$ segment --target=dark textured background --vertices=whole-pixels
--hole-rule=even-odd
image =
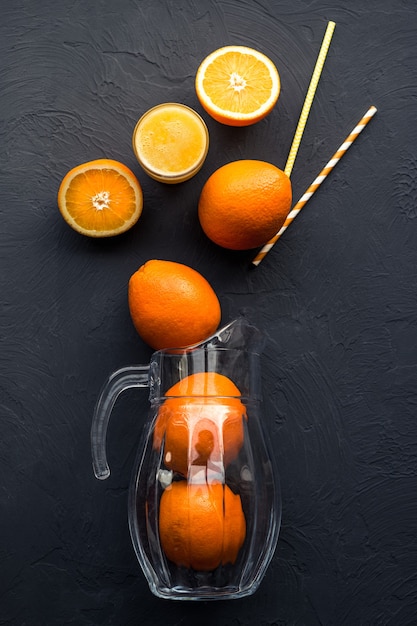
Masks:
[[[0,30],[0,230],[1,280],[0,595],[0,624],[14,626],[106,625],[331,626],[407,626],[417,623],[417,510],[416,491],[417,417],[417,155],[417,24],[413,0],[324,1],[318,0],[118,0],[84,1],[17,0],[3,2]],[[127,307],[127,280],[150,257],[187,263],[205,275],[220,296],[224,323],[243,312],[264,331],[269,340],[263,357],[264,419],[282,481],[283,521],[277,552],[258,593],[241,601],[191,604],[160,601],[150,594],[131,547],[127,524],[127,485],[147,402],[146,393],[130,392],[118,403],[110,429],[111,479],[104,484],[92,478],[89,433],[94,402],[107,373],[127,363],[148,361],[150,350],[134,333]],[[162,186],[143,175],[131,150],[131,133],[138,118],[149,106],[168,100],[184,102],[202,112],[194,92],[194,76],[200,61],[215,48],[235,42],[261,49],[276,63],[282,78],[281,98],[270,117],[246,130],[220,126],[203,113],[211,134],[211,148],[203,170],[191,181],[176,187]],[[283,168],[328,19],[338,24],[292,174],[295,200],[299,198],[368,107],[374,103],[379,112],[258,270],[247,268],[253,254],[227,252],[208,241],[199,229],[196,208],[201,186],[216,167],[238,158],[261,158]],[[112,240],[94,241],[74,233],[61,219],[55,198],[64,173],[79,163],[101,157],[116,158],[134,169],[144,189],[145,205],[141,220],[130,232]]]

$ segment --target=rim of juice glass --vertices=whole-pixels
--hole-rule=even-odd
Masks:
[[[165,102],[154,106],[147,110],[139,119],[135,126],[132,137],[132,145],[136,157],[143,170],[151,177],[160,182],[169,183],[177,183],[186,181],[195,175],[201,168],[206,158],[209,147],[209,132],[206,124],[202,117],[193,109],[187,105],[176,102]],[[157,168],[153,168],[149,162],[145,162],[138,150],[135,139],[140,126],[146,117],[158,109],[164,108],[170,106],[179,108],[188,111],[200,125],[205,139],[205,145],[200,157],[191,167],[171,174]]]

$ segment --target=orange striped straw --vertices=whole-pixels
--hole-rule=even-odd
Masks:
[[[268,241],[258,253],[252,262],[253,265],[258,266],[277,241],[299,213],[304,206],[346,152],[374,115],[377,110],[375,106],[371,106],[355,128],[352,131],[330,160],[325,166],[297,203],[289,213],[283,225],[280,230],[272,239]]]

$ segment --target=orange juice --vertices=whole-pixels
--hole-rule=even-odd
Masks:
[[[135,128],[132,141],[135,154],[140,164],[147,174],[158,181],[166,183],[179,183],[187,180],[197,173],[202,166],[207,155],[209,142],[208,131],[206,125],[200,116],[192,109],[185,105],[177,103],[163,103],[147,111],[139,120]]]

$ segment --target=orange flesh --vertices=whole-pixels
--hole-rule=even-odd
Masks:
[[[270,74],[264,64],[250,55],[234,52],[228,52],[207,67],[203,81],[204,91],[218,107],[227,111],[238,113],[251,113],[257,110],[270,96],[273,86]]]
[[[66,206],[68,211],[77,223],[84,229],[101,231],[120,227],[131,218],[136,209],[136,198],[133,189],[124,177],[113,170],[102,168],[104,169],[93,169],[79,174],[74,177],[66,193]]]

